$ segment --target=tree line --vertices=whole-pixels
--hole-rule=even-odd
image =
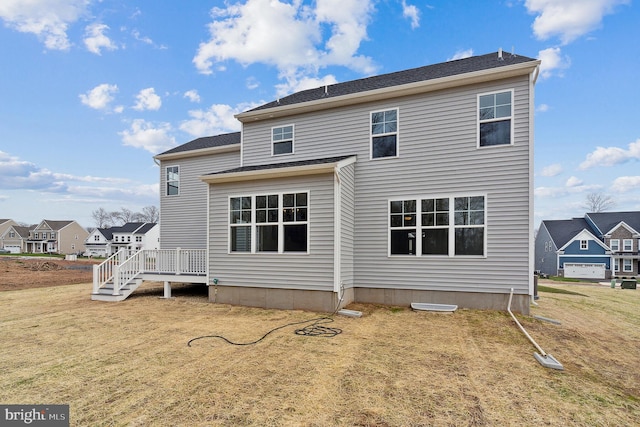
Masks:
[[[129,222],[144,222],[159,223],[159,210],[154,204],[143,208],[141,212],[135,212],[129,209],[123,207],[117,211],[108,211],[101,207],[93,211],[92,212],[92,217],[96,224],[97,228],[106,228],[123,225]]]

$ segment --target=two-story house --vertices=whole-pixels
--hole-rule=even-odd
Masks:
[[[576,218],[569,220],[546,220],[541,223],[535,242],[535,268],[543,274],[585,279],[609,279],[615,276],[638,276],[640,255],[640,232],[640,212],[602,212],[600,213],[587,213],[584,218]]]
[[[0,236],[0,240],[2,244],[2,247],[12,253],[20,253],[27,252],[27,243],[31,227],[15,225],[10,225]]]
[[[534,90],[540,60],[498,52],[306,90],[278,99],[236,116],[242,124],[242,132],[201,138],[155,156],[160,166],[161,248],[206,248],[210,301],[253,306],[331,311],[352,302],[406,305],[415,302],[456,304],[463,307],[505,309],[511,288],[514,292],[513,309],[527,313],[533,292],[532,185]]]
[[[159,249],[159,227],[157,223],[135,222],[128,222],[121,226],[117,226],[104,229],[97,229],[91,234],[87,240],[87,250],[94,256],[109,256],[124,248],[129,254],[144,249]]]
[[[85,251],[84,243],[89,233],[74,220],[63,221],[43,220],[34,228],[30,230],[30,234],[26,243],[27,247],[27,252],[36,253],[47,253],[70,254],[81,253]]]
[[[0,219],[0,248],[5,248],[4,245],[4,241],[3,237],[6,231],[7,232],[11,226],[18,226],[18,223],[10,219]]]

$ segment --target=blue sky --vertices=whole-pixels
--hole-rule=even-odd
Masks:
[[[640,210],[640,86],[637,75],[640,64],[640,11],[630,0],[518,0],[465,2],[402,0],[235,0],[221,1],[90,0],[1,0],[0,11],[0,217],[33,224],[45,219],[74,219],[87,228],[95,225],[90,215],[95,209],[140,211],[144,206],[158,205],[159,171],[152,156],[198,137],[240,130],[234,114],[297,90],[497,51],[501,48],[544,61],[536,87],[535,156],[535,221],[583,216],[586,194],[599,191],[616,201],[615,210]]]

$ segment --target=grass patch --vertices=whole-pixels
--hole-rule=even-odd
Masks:
[[[549,276],[548,279],[556,282],[571,282],[575,283],[580,282],[582,281],[579,279],[573,278],[569,278],[558,276]]]
[[[539,292],[543,292],[559,294],[574,295],[587,297],[589,295],[587,295],[566,289],[560,288],[551,287],[542,285],[538,285],[538,288],[537,288]]]
[[[332,339],[295,335],[296,326],[277,330],[255,346],[232,346],[219,339],[200,339],[187,348],[189,339],[204,335],[222,335],[235,342],[250,342],[277,326],[319,317],[317,313],[247,308],[209,303],[204,296],[184,294],[171,300],[161,300],[162,286],[137,293],[122,303],[90,302],[91,284],[0,292],[0,333],[2,337],[0,403],[69,403],[72,425],[203,426],[437,426],[564,425],[573,426],[638,425],[640,421],[640,294],[602,287],[581,287],[581,292],[591,298],[576,298],[570,293],[543,294],[531,313],[559,320],[562,326],[546,324],[527,316],[519,316],[524,327],[544,349],[564,364],[565,372],[546,369],[534,361],[534,348],[506,313],[486,310],[461,310],[448,314],[423,312],[361,304],[356,307],[365,314],[361,319],[337,316],[331,325],[343,331]],[[551,285],[568,291],[572,285]]]

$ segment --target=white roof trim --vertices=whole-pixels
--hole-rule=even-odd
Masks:
[[[564,246],[559,249],[559,251],[563,251],[573,242],[579,240],[591,240],[595,242],[600,246],[606,251],[610,251],[610,248],[608,247],[594,235],[588,230],[585,228],[568,241]],[[584,239],[580,237],[585,234],[590,238],[588,239]]]
[[[636,236],[640,234],[638,231],[637,231],[632,227],[625,223],[625,221],[620,221],[619,223],[614,226],[611,230],[604,234],[606,238],[607,237],[610,237],[615,230],[621,227],[623,227]]]
[[[332,173],[337,169],[352,163],[356,162],[356,156],[351,156],[343,160],[327,163],[305,165],[288,167],[280,167],[246,171],[227,173],[207,175],[200,176],[199,179],[209,184],[218,184],[232,182],[237,182],[289,177],[315,175],[319,174]]]
[[[195,157],[212,154],[219,154],[223,153],[236,151],[240,151],[241,144],[238,143],[234,144],[229,144],[220,146],[191,150],[172,153],[162,154],[157,155],[152,158],[162,161],[171,160],[175,160],[184,158]]]

